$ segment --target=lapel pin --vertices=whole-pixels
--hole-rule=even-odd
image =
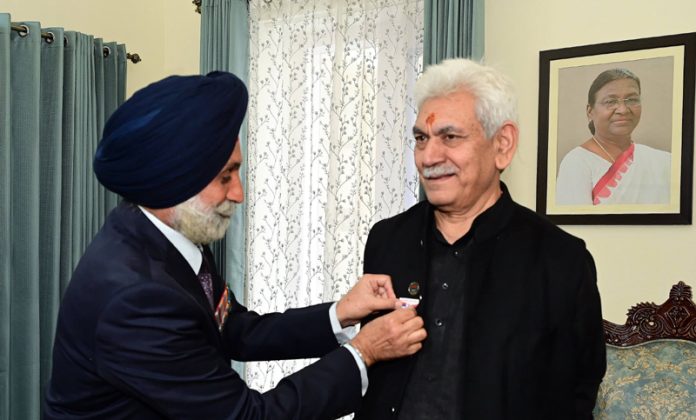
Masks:
[[[419,283],[414,281],[409,284],[407,290],[410,296],[416,296],[419,294],[420,290],[420,288]]]

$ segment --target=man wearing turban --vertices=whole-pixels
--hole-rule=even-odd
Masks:
[[[172,76],[136,92],[108,121],[94,159],[94,171],[101,184],[125,199],[111,213],[81,259],[62,300],[54,346],[52,379],[48,385],[44,419],[188,419],[330,419],[356,410],[368,386],[366,368],[374,363],[416,353],[425,337],[422,320],[412,309],[397,309],[362,328],[358,334],[347,329],[372,312],[394,309],[398,305],[388,276],[365,275],[340,301],[261,316],[242,307],[217,273],[207,244],[224,236],[235,205],[244,199],[239,173],[241,153],[237,139],[248,101],[245,85],[231,73],[213,72],[206,76]],[[319,361],[283,379],[276,388],[262,394],[249,388],[230,366],[230,360],[273,360],[320,356]]]

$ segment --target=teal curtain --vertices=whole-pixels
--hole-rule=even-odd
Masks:
[[[10,353],[10,333],[9,322],[5,321],[10,319],[10,295],[9,280],[12,274],[11,261],[11,244],[9,240],[10,234],[10,200],[11,194],[10,185],[10,132],[10,105],[11,79],[9,71],[5,71],[10,67],[10,29],[9,16],[0,14],[0,419],[9,419],[10,383],[9,361]]]
[[[424,67],[438,63],[444,59],[461,57],[479,60],[483,57],[484,49],[484,0],[426,0],[425,4],[424,17]]]
[[[248,85],[249,39],[248,6],[246,0],[203,0],[201,9],[202,19],[201,24],[200,71],[203,75],[215,70],[222,70],[234,73]],[[237,209],[232,219],[227,233],[224,239],[211,246],[218,268],[239,301],[244,303],[246,295],[245,290],[246,204],[242,203]],[[245,121],[242,127],[239,137],[245,162],[249,160],[246,158],[247,142],[247,126]],[[243,375],[244,367],[242,362],[232,362],[233,368]],[[242,183],[246,186],[246,166],[242,165],[241,172]]]
[[[103,221],[107,210],[116,202],[112,194],[104,191],[93,176],[91,162],[104,120],[124,95],[117,91],[126,73],[106,72],[108,57],[104,57],[102,42],[90,36],[57,28],[42,28],[38,22],[11,22],[10,14],[0,13],[0,174],[0,298],[0,419],[39,419],[45,386],[50,375],[52,346],[60,299],[77,260]],[[125,62],[125,52],[121,58],[115,50],[111,60]],[[25,25],[26,31],[11,30],[13,26]]]
[[[248,68],[249,58],[248,54],[249,39],[248,8],[246,0],[204,0],[201,8],[202,20],[201,24],[200,67],[201,75],[216,70],[231,71],[246,83],[248,79]],[[243,302],[245,297],[244,275],[245,271],[245,245],[246,207],[243,203],[238,208],[231,222],[230,227],[225,238],[212,246],[218,267],[238,299]],[[245,157],[246,155],[246,137],[247,129],[245,122],[240,133],[240,142]],[[243,185],[246,185],[246,172],[243,164],[241,173]]]

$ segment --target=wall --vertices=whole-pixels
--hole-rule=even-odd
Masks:
[[[519,98],[521,135],[519,151],[514,164],[503,176],[514,198],[523,205],[536,209],[537,129],[539,82],[539,51],[567,47],[696,31],[696,4],[688,0],[667,0],[659,3],[624,0],[611,1],[591,0],[580,2],[541,0],[486,0],[485,43],[486,61],[502,70],[512,78],[517,88]],[[604,318],[615,322],[624,323],[626,310],[636,302],[653,301],[660,303],[667,299],[670,286],[682,280],[696,289],[696,226],[567,226],[564,229],[585,240],[596,261]]]
[[[194,12],[195,7],[190,0],[89,0],[2,0],[0,4],[0,11],[10,13],[12,21],[39,21],[43,27],[58,26],[103,38],[106,41],[116,41],[126,44],[128,52],[139,54],[143,61],[137,64],[128,63],[128,76],[127,95],[148,84],[171,74],[194,74],[199,72],[199,49],[200,15]]]

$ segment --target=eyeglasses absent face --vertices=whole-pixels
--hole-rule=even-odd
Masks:
[[[614,110],[618,109],[621,103],[625,106],[629,108],[636,108],[641,106],[641,99],[638,95],[626,98],[619,98],[611,97],[603,99],[600,104],[607,109]]]

